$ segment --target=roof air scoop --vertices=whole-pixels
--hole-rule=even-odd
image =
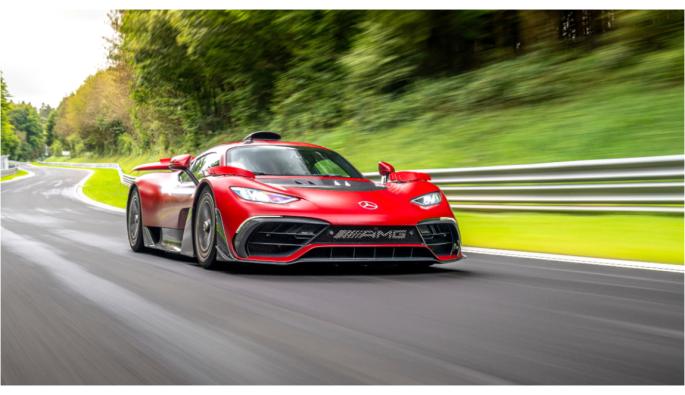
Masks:
[[[280,140],[281,138],[280,134],[274,132],[266,131],[257,131],[246,136],[243,140],[244,143],[250,143],[256,140]]]

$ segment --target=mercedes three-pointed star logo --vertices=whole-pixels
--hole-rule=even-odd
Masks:
[[[360,205],[359,206],[365,209],[370,210],[374,210],[378,208],[378,205],[375,203],[368,201],[361,201],[357,203]]]

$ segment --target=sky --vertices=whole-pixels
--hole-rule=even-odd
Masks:
[[[42,102],[56,107],[64,97],[75,91],[88,76],[107,66],[107,44],[104,37],[113,37],[114,33],[108,23],[107,10],[69,10],[3,9],[0,15],[0,70],[5,78],[12,101],[16,102],[27,101],[39,108]]]

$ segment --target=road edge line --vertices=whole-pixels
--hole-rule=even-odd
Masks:
[[[88,169],[75,169],[78,170],[84,170],[89,173],[74,187],[74,191],[77,199],[89,205],[112,212],[123,214],[127,211],[125,209],[113,206],[103,203],[97,201],[90,198],[84,194],[83,189],[85,183],[91,176],[95,174],[94,170]]]
[[[567,255],[547,253],[537,253],[524,251],[495,249],[476,247],[463,247],[463,251],[470,253],[502,256],[535,259],[571,263],[585,264],[625,268],[649,270],[681,273],[685,273],[685,266],[683,265],[636,261],[601,258]]]

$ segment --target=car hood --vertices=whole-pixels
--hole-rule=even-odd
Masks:
[[[412,199],[423,194],[440,190],[436,186],[428,182],[392,183],[381,185],[365,179],[322,178],[308,177],[306,178],[274,179],[260,179],[259,182],[267,184],[288,194],[300,197],[303,201],[293,206],[303,210],[311,215],[315,213],[323,219],[335,216],[336,222],[361,223],[386,223],[413,224],[420,220],[430,217],[438,217],[452,214],[446,202],[431,208],[423,208],[411,202]]]

